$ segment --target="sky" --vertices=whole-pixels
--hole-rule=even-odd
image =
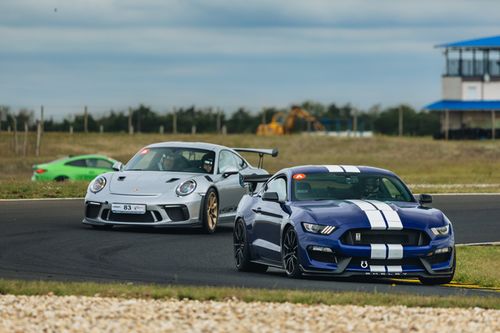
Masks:
[[[44,104],[46,115],[58,118],[81,111],[86,104],[91,112],[103,113],[111,109],[120,110],[142,103],[162,112],[191,105],[219,107],[230,113],[242,106],[256,111],[264,107],[284,107],[306,100],[340,104],[349,103],[363,110],[377,103],[385,106],[406,103],[419,108],[440,98],[440,76],[444,67],[442,51],[433,47],[440,43],[500,34],[500,0],[351,0],[347,1],[325,0],[199,0],[1,0],[0,5],[0,105],[10,105],[13,110],[24,108],[37,110]]]

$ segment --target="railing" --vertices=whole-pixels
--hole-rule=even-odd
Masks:
[[[447,61],[445,73],[448,76],[482,76],[486,73],[489,73],[490,76],[500,76],[500,60],[491,60],[485,63],[484,61],[480,60],[472,61],[474,60],[464,60],[460,61],[457,59],[451,59]]]

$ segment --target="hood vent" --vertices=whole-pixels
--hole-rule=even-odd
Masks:
[[[126,176],[119,176],[118,179],[118,181],[122,181],[125,180]]]
[[[167,179],[166,183],[171,183],[176,181],[180,179],[181,178],[172,178],[168,180]]]

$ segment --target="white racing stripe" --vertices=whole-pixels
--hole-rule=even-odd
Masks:
[[[367,202],[362,200],[358,200],[354,199],[356,200],[346,200],[354,204],[364,211],[377,211],[377,210],[374,206]]]
[[[327,168],[329,172],[344,172],[344,170],[338,165],[325,165],[323,166]]]
[[[373,259],[386,259],[386,255],[387,253],[385,244],[370,244],[371,250],[371,254],[370,258]]]
[[[390,206],[386,203],[374,200],[366,200],[369,202],[374,205],[377,209],[381,211],[384,216],[387,223],[387,229],[392,230],[402,230],[403,226],[399,216],[395,210]]]
[[[365,211],[366,217],[367,215],[372,230],[385,230],[386,228],[386,224],[382,215],[380,211],[376,210],[372,210],[374,211]]]
[[[386,266],[388,274],[389,273],[401,273],[402,271],[402,266],[394,265],[389,265],[387,266]]]
[[[356,173],[360,173],[360,171],[358,167],[350,165],[341,165],[341,167],[346,171],[344,172]]]
[[[385,266],[381,265],[370,265],[370,272],[385,273]]]
[[[402,259],[403,257],[403,246],[400,244],[387,244],[388,250],[387,259]]]

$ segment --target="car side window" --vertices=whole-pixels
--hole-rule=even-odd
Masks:
[[[286,179],[282,177],[278,177],[271,180],[267,183],[264,192],[276,192],[280,201],[285,201],[286,199],[287,188],[286,185]]]
[[[241,170],[245,169],[248,166],[245,160],[243,160],[240,156],[233,154],[238,166],[238,169]]]
[[[234,168],[235,169],[240,170],[240,167],[238,165],[238,163],[235,158],[236,156],[232,153],[230,151],[224,150],[220,152],[219,157],[219,163],[218,167],[219,173],[223,173],[224,172],[230,168]]]
[[[110,162],[106,160],[102,159],[88,159],[87,161],[87,165],[90,167],[105,169],[111,169],[113,164]]]
[[[79,159],[77,160],[70,161],[64,164],[67,166],[82,167],[87,167],[87,164],[85,159]]]

